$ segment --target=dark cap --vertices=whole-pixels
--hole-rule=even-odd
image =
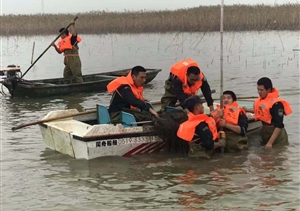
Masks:
[[[231,95],[231,96],[234,102],[235,100],[236,102],[237,98],[234,92],[229,90],[225,91],[223,93],[224,96],[226,94]]]
[[[184,101],[184,105],[191,113],[194,109],[195,105],[199,104],[203,104],[205,101],[204,99],[200,99],[200,97],[198,96],[192,96],[188,98]]]
[[[69,35],[69,33],[68,29],[62,28],[59,30],[60,33],[63,32],[63,30],[66,35]],[[66,31],[64,31],[64,30],[65,30]]]

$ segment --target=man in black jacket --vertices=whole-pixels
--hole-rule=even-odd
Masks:
[[[184,105],[184,101],[189,97],[197,94],[197,93],[200,88],[210,109],[210,112],[214,110],[213,104],[213,100],[211,95],[211,91],[209,83],[208,84],[207,79],[201,71],[197,63],[191,59],[185,59],[187,60],[180,61],[175,64],[171,67],[171,71],[169,77],[165,82],[165,92],[161,99],[162,106],[161,107],[161,112],[165,111],[166,106],[175,107],[177,100],[180,102],[180,106],[188,112],[189,112]]]
[[[136,117],[137,121],[141,121],[148,119],[146,116],[151,117],[150,113],[158,118],[158,114],[152,109],[150,105],[146,103],[146,101],[143,96],[143,87],[145,83],[146,79],[146,69],[141,66],[135,66],[126,77],[122,76],[114,80],[107,85],[108,92],[113,93],[108,111],[109,111],[112,123],[113,121],[117,122],[120,121],[120,112],[125,111],[131,113]],[[137,118],[136,113],[140,116],[145,116],[145,119]],[[147,111],[142,113],[139,111]]]

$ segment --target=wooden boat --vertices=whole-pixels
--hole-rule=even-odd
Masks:
[[[43,123],[39,125],[42,136],[48,148],[70,156],[77,159],[85,159],[90,160],[98,157],[109,156],[128,156],[137,154],[157,152],[164,148],[165,144],[161,138],[159,138],[152,124],[143,124],[148,122],[143,122],[137,123],[132,115],[125,112],[122,113],[122,121],[125,124],[116,124],[118,125],[109,124],[110,118],[106,106],[101,105],[97,105],[97,110],[93,113],[81,115],[69,118]],[[67,115],[79,113],[76,109],[71,109],[67,110],[50,111],[43,119],[53,118]],[[248,113],[249,121],[248,134],[259,130],[262,127],[260,121],[256,121]],[[205,106],[205,113],[209,113],[209,108]]]
[[[123,76],[127,75],[130,69],[123,69],[125,70],[120,70],[108,72],[94,74],[84,75],[83,78],[84,82],[79,84],[65,84],[63,78],[44,79],[38,80],[26,80],[22,79],[18,80],[18,82],[6,79],[1,82],[8,90],[11,96],[16,97],[38,98],[51,96],[58,95],[65,95],[73,93],[84,92],[106,92],[106,88],[107,84],[119,76]],[[150,83],[162,69],[147,69],[147,74],[146,83]]]

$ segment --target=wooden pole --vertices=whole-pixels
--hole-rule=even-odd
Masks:
[[[49,119],[35,121],[30,123],[22,124],[18,126],[12,128],[13,132],[15,130],[29,126],[38,124],[52,121],[56,120],[60,120],[61,119],[73,117],[86,114],[94,113],[97,111],[95,110],[88,110],[90,111],[81,112],[74,114],[70,114],[58,117],[48,118]]]
[[[224,0],[221,0],[221,6],[220,23],[220,57],[220,106],[222,110],[223,108],[223,102],[222,98],[223,94],[223,28],[224,10]],[[224,133],[223,127],[220,127],[220,131],[222,131],[223,133],[223,135],[225,135]],[[224,153],[224,147],[221,147],[221,152]],[[224,137],[221,137],[219,138],[224,139]],[[225,139],[224,142],[226,139],[225,137]]]
[[[33,59],[35,46],[35,42],[33,42],[32,56],[31,59],[31,65],[33,63]]]
[[[65,29],[54,39],[44,51],[30,66],[21,77],[21,80],[34,65],[48,50],[52,45],[52,42],[55,42],[64,32],[65,34],[65,31],[71,26],[71,22],[66,28],[65,26]],[[76,16],[73,21],[76,21],[78,18],[78,16]]]
[[[220,44],[220,98],[221,99],[222,99],[223,92],[223,19],[224,13],[223,15],[224,11],[223,12],[224,8],[224,0],[221,0],[221,12],[220,29],[220,33],[221,37]],[[223,108],[223,102],[220,100],[220,101],[221,109]]]

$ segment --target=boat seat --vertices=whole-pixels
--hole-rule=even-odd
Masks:
[[[166,106],[165,110],[168,111],[175,110],[176,108],[177,107]]]
[[[97,120],[99,124],[110,124],[111,122],[110,116],[108,111],[107,107],[101,104],[97,104]],[[132,114],[125,112],[122,111],[121,114],[121,121],[124,127],[129,127],[138,126],[135,124],[131,124],[134,122],[136,122],[136,120],[134,116]]]
[[[111,121],[109,113],[107,107],[101,104],[97,104],[96,106],[97,114],[97,120],[99,124],[110,124],[110,120]]]
[[[136,122],[135,124],[131,124],[137,121],[136,120],[134,116],[132,114],[125,112],[122,111],[121,114],[121,122],[122,122],[124,127],[132,127],[137,126]]]

